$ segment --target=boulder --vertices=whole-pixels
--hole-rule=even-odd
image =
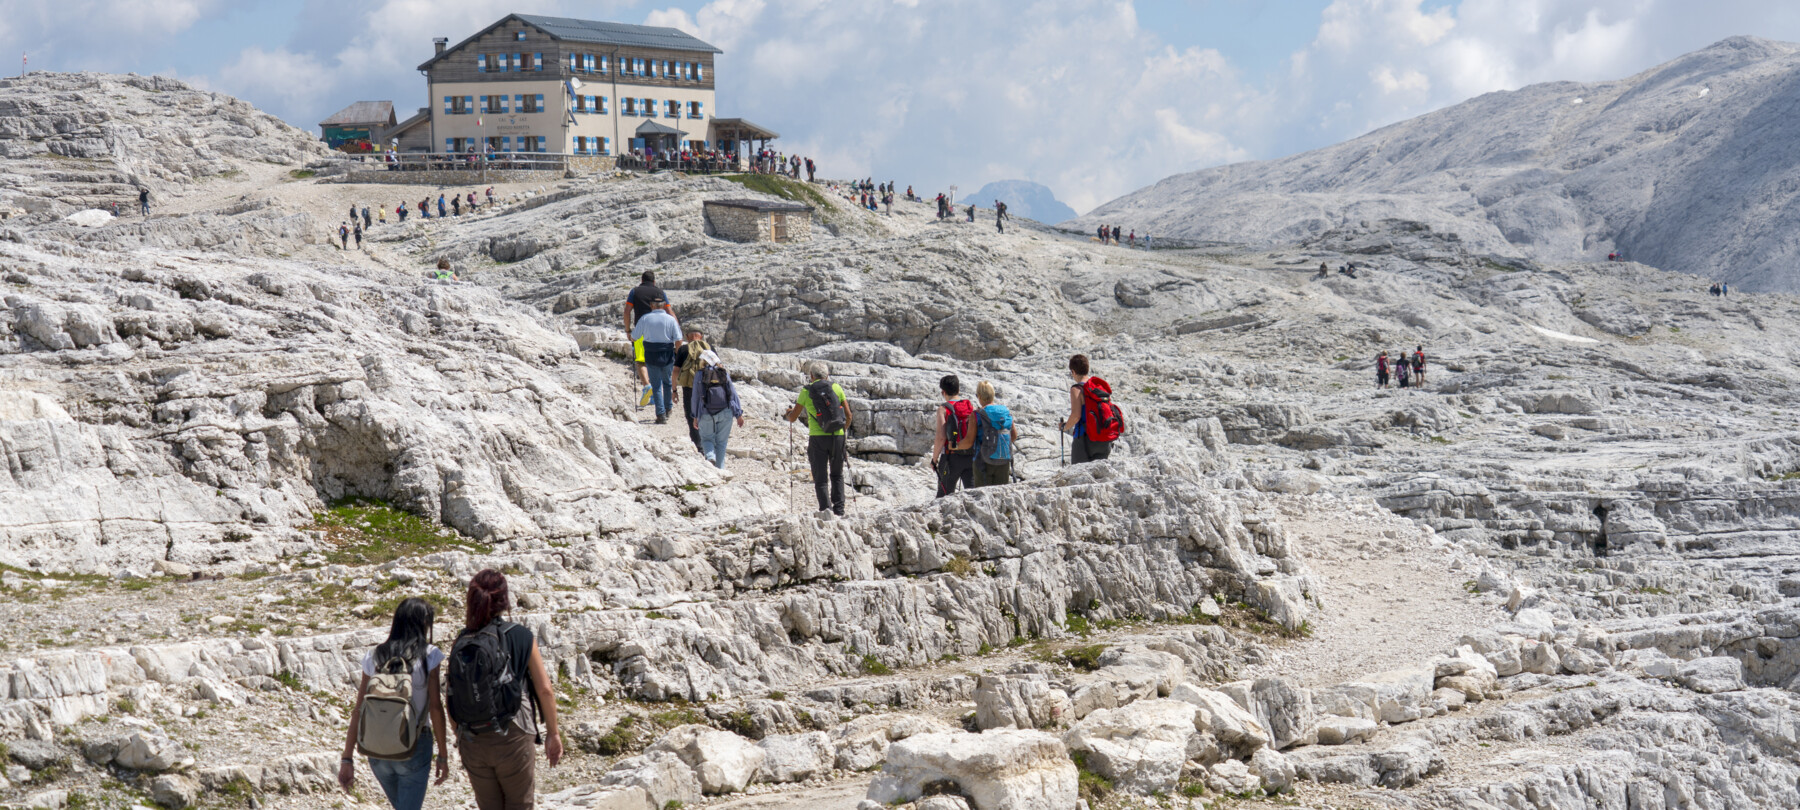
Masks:
[[[1562,666],[1552,644],[1527,640],[1521,646],[1521,667],[1523,672],[1547,675],[1561,674]]]
[[[120,739],[113,759],[114,763],[126,769],[145,772],[159,772],[171,770],[186,761],[184,749],[170,739],[147,731],[140,730],[131,732]]]
[[[1406,738],[1390,746],[1340,753],[1341,749],[1307,749],[1289,755],[1297,776],[1312,781],[1396,789],[1409,787],[1442,770],[1447,763],[1429,742],[1418,738]]]
[[[1555,651],[1564,672],[1579,675],[1591,674],[1608,668],[1609,664],[1603,656],[1593,650],[1559,643],[1555,647]]]
[[[963,797],[955,795],[933,795],[920,800],[914,804],[914,810],[970,810],[968,803]]]
[[[764,750],[752,742],[736,734],[698,724],[690,724],[673,729],[648,748],[647,752],[664,751],[675,754],[694,771],[704,794],[721,794],[742,791],[756,775],[766,756]]]
[[[1168,695],[1185,677],[1185,669],[1182,659],[1174,654],[1133,645],[1108,649],[1098,659],[1099,668],[1093,674],[1098,679],[1111,681],[1120,695],[1122,703],[1134,700]]]
[[[1676,669],[1673,680],[1685,687],[1699,693],[1710,694],[1738,691],[1746,687],[1742,665],[1737,659],[1719,656],[1703,658],[1681,663]]]
[[[1190,740],[1195,736],[1198,710],[1194,704],[1172,699],[1156,699],[1136,702],[1119,709],[1100,709],[1087,716],[1062,736],[1069,750],[1082,756],[1088,769],[1112,781],[1118,789],[1140,794],[1171,791],[1175,786],[1187,757]]]
[[[1374,720],[1360,717],[1338,717],[1334,716],[1320,719],[1316,726],[1316,738],[1319,745],[1335,746],[1372,739],[1378,729],[1378,725]]]
[[[1378,673],[1362,679],[1358,682],[1369,687],[1374,719],[1391,724],[1409,722],[1431,715],[1430,693],[1434,687],[1434,670],[1430,668],[1411,668]]]
[[[1243,762],[1236,760],[1227,760],[1209,766],[1206,772],[1205,781],[1208,788],[1214,792],[1230,796],[1240,796],[1261,793],[1261,779]]]
[[[1000,675],[986,674],[980,675],[974,695],[976,706],[976,725],[982,729],[1012,727],[1017,728],[1053,728],[1062,725],[1071,716],[1072,704],[1066,692],[1050,685],[1045,675],[1033,673]]]
[[[1249,762],[1250,771],[1260,779],[1263,792],[1273,795],[1285,792],[1292,788],[1295,777],[1295,768],[1286,756],[1272,749],[1262,748],[1255,753]]]
[[[994,730],[981,733],[932,733],[913,736],[890,745],[883,768],[870,785],[867,798],[887,805],[921,798],[928,787],[950,785],[968,799],[975,810],[1067,810],[1076,806],[1078,798],[1078,772],[1063,743],[1048,733],[1030,730]]]
[[[679,757],[672,753],[657,751],[617,761],[600,779],[599,787],[636,788],[643,790],[653,808],[663,808],[673,801],[688,804],[699,802],[702,797],[701,785],[693,770]]]
[[[860,716],[832,730],[830,736],[835,753],[835,767],[842,770],[863,771],[882,765],[889,744],[918,734],[948,732],[952,730],[949,726],[933,719],[911,715],[893,714],[877,714]]]
[[[584,785],[541,796],[537,799],[544,808],[583,808],[587,810],[661,810],[661,806],[653,806],[647,792],[639,786],[618,786]]]
[[[1484,657],[1494,668],[1498,677],[1505,677],[1517,674],[1522,671],[1522,660],[1520,656],[1520,644],[1517,637],[1507,636],[1492,630],[1485,630],[1473,634],[1461,636],[1459,644],[1468,646],[1476,653]]]
[[[201,786],[197,780],[190,776],[179,774],[164,774],[156,777],[150,784],[150,796],[155,803],[171,810],[183,810],[195,806],[198,800]]]
[[[5,750],[5,757],[31,771],[41,771],[52,767],[65,761],[66,756],[62,749],[49,741],[25,739],[7,742]]]
[[[756,744],[764,751],[765,757],[757,777],[758,781],[782,783],[802,781],[831,772],[835,759],[835,752],[829,736],[823,732],[810,732],[801,734],[782,734],[766,736]]]
[[[1221,686],[1219,691],[1229,696],[1254,717],[1268,732],[1271,746],[1279,750],[1298,745],[1309,745],[1316,741],[1314,730],[1316,718],[1310,690],[1296,687],[1289,680],[1278,678],[1264,678],[1253,681],[1239,681]]]
[[[1259,720],[1225,693],[1183,683],[1172,692],[1171,698],[1192,704],[1198,708],[1195,721],[1198,728],[1205,729],[1222,744],[1232,749],[1237,758],[1247,757],[1270,742],[1269,733]]]

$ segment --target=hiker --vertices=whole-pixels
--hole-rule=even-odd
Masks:
[[[476,193],[471,190],[467,195],[467,205],[471,214],[475,214],[478,210]]]
[[[1100,243],[1104,246],[1108,243],[1109,229],[1104,225],[1099,226],[1097,231]]]
[[[359,219],[358,208],[354,203],[349,206],[349,214],[348,219],[351,221],[355,221]]]
[[[446,214],[446,207],[444,195],[440,193],[437,203],[437,213],[439,218],[445,218]]]
[[[809,157],[805,159],[805,164],[807,176],[809,182],[815,182],[815,165],[813,159]]]
[[[939,481],[936,497],[943,497],[955,492],[959,482],[965,490],[974,488],[973,471],[975,435],[974,404],[966,397],[960,395],[960,381],[955,375],[946,375],[940,379],[940,392],[945,405],[937,412],[930,466],[937,474]]]
[[[147,217],[149,213],[149,205],[150,195],[147,187],[140,187],[139,197],[140,211],[142,216]]]
[[[1326,262],[1321,262],[1316,278],[1327,278],[1331,272]]]
[[[1005,203],[997,200],[995,204],[996,218],[996,224],[998,232],[1004,234],[1003,221],[1010,219]]]
[[[436,268],[432,276],[436,280],[456,281],[459,277],[452,271],[450,263],[447,258],[440,258],[437,263]]]
[[[702,453],[720,470],[724,470],[727,446],[734,419],[738,428],[744,425],[742,405],[728,371],[714,351],[707,349],[697,353],[703,368],[694,377],[688,399],[695,405],[691,410],[696,413],[692,424],[700,437]]]
[[[418,205],[418,210],[422,219],[431,219],[429,198],[423,198]]]
[[[1137,236],[1133,228],[1128,235],[1128,243],[1135,247],[1137,244]]]
[[[975,220],[975,216],[976,206],[972,203],[968,205],[966,212],[968,222],[973,223]]]
[[[977,399],[981,406],[976,412],[976,456],[974,468],[973,487],[981,487],[1003,485],[1010,482],[1013,448],[1016,443],[1016,432],[1010,411],[1006,406],[995,403],[997,392],[992,382],[984,380],[978,384],[976,391]]]
[[[396,208],[396,214],[399,222],[403,224],[406,220],[408,212],[408,207],[407,203],[403,201]]]
[[[1721,282],[1720,287],[1721,292],[1720,293],[1722,297],[1728,297],[1729,293],[1729,284],[1725,282]]]
[[[647,372],[655,414],[655,424],[666,424],[668,413],[672,410],[671,385],[674,368],[675,346],[681,339],[679,325],[660,295],[650,301],[651,310],[637,319],[630,336],[634,343],[642,346],[643,367]]]
[[[1425,384],[1426,366],[1426,357],[1422,349],[1422,345],[1418,345],[1412,357],[1412,367],[1415,386],[1421,387]]]
[[[1378,353],[1376,360],[1376,365],[1377,387],[1384,389],[1388,387],[1390,376],[1390,369],[1388,352],[1383,350]]]
[[[804,369],[810,381],[798,394],[795,405],[783,415],[791,424],[804,414],[807,420],[808,432],[807,455],[820,513],[829,511],[841,518],[844,514],[844,467],[847,450],[845,434],[853,419],[842,387],[829,381],[829,365],[823,360],[807,361]]]
[[[510,607],[507,581],[500,572],[487,568],[471,578],[466,598],[465,628],[458,636],[447,659],[447,701],[450,718],[457,724],[457,748],[479,810],[514,810],[533,806],[536,757],[533,743],[542,743],[547,763],[555,768],[563,753],[554,692],[537,641],[528,627],[503,620]]]
[[[361,217],[364,230],[372,229],[372,224],[369,206],[365,205],[361,209]]]
[[[494,204],[494,192],[492,187],[488,187],[485,191],[485,195],[487,203],[490,207]]]
[[[385,206],[381,206],[376,209],[378,223],[384,225],[387,223],[386,212]]]
[[[354,237],[360,252],[362,245],[363,228],[360,221],[354,220],[352,222]]]
[[[363,753],[374,776],[394,810],[421,810],[436,751],[435,783],[441,785],[449,778],[444,705],[439,687],[444,653],[430,642],[436,610],[423,598],[409,597],[396,606],[387,640],[365,654],[361,662],[362,678],[354,701],[337,779],[344,791],[354,786],[355,753]]]
[[[346,223],[340,221],[339,235],[341,246],[341,250],[348,250],[349,229]]]
[[[1090,374],[1089,360],[1085,355],[1077,354],[1070,358],[1068,368],[1072,381],[1070,399],[1070,415],[1062,422],[1061,429],[1071,435],[1070,463],[1076,464],[1108,458],[1114,441],[1124,432],[1123,416],[1117,407],[1111,403],[1111,387],[1102,379]]]
[[[450,199],[454,216],[460,217],[462,207],[460,195],[452,195]]]
[[[1398,362],[1395,362],[1397,382],[1397,387],[1403,389],[1410,387],[1410,365],[1403,352],[1398,355]]]
[[[1121,236],[1121,230],[1119,226],[1114,225],[1111,230],[1112,243],[1116,246],[1121,244],[1120,240]]]
[[[712,349],[700,330],[691,330],[687,333],[686,340],[677,347],[675,358],[676,375],[674,385],[677,400],[684,400],[684,415],[690,426],[688,435],[696,448],[704,454],[700,431],[692,425],[699,415],[696,411],[694,398],[691,394],[696,374],[704,368],[701,358],[701,354]]]
[[[645,270],[640,276],[641,284],[629,291],[622,315],[626,332],[630,333],[635,322],[656,308],[651,302],[661,302],[660,308],[672,314],[672,310],[667,303],[667,297],[663,290],[655,284],[654,271]],[[648,404],[653,395],[645,365],[645,353],[642,344],[634,341],[634,366],[639,384],[644,386],[640,395],[639,408]]]

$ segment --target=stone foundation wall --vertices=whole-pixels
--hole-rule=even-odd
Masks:
[[[484,173],[480,168],[449,170],[392,171],[385,169],[351,172],[340,181],[346,183],[445,186],[542,181],[559,178],[568,173],[583,175],[613,170],[616,165],[616,157],[581,156],[567,158],[567,169],[489,169]]]
[[[709,223],[719,237],[740,242],[763,242],[774,241],[772,212],[730,206],[712,205],[704,208]],[[786,214],[787,228],[787,242],[807,242],[811,240],[810,212],[780,212]]]

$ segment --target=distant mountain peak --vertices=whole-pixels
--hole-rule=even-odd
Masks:
[[[983,208],[991,208],[996,200],[1005,201],[1010,215],[1028,218],[1047,224],[1053,224],[1074,218],[1077,214],[1074,210],[1056,198],[1051,189],[1035,182],[1024,180],[1003,180],[988,183],[974,193],[958,200],[959,205],[973,204]]]

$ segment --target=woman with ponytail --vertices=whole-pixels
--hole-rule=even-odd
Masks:
[[[387,640],[367,653],[362,660],[362,673],[338,774],[339,784],[347,791],[354,785],[354,753],[360,750],[367,756],[371,771],[394,810],[419,810],[423,805],[435,747],[437,784],[441,785],[449,776],[444,709],[439,687],[439,672],[446,655],[430,643],[436,610],[426,601],[416,597],[403,600],[396,608]]]
[[[465,627],[452,649],[448,671],[450,717],[457,725],[457,744],[463,767],[468,774],[479,810],[520,810],[534,803],[535,741],[544,745],[545,760],[554,768],[562,754],[553,689],[534,636],[528,628],[503,619],[510,607],[507,581],[501,573],[488,568],[471,578],[466,600]]]

